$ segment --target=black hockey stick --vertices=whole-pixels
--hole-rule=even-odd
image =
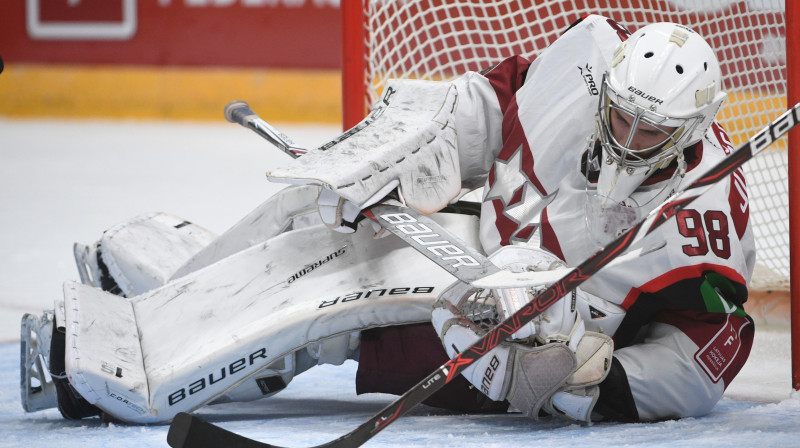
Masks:
[[[720,180],[725,178],[800,122],[800,103],[793,107],[737,149],[730,155],[691,184],[684,190],[649,213],[646,218],[601,250],[570,271],[515,313],[499,324],[474,344],[443,365],[382,410],[350,432],[335,440],[318,446],[339,448],[360,446],[453,379],[476,360],[498,345],[567,293],[581,284],[633,245],[685,207]],[[202,448],[219,446],[268,448],[274,446],[242,437],[190,415],[182,413],[177,415],[169,429],[168,442],[173,448],[184,447]]]

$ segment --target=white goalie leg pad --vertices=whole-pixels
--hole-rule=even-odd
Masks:
[[[285,389],[295,376],[305,370],[298,371],[298,367],[296,363],[296,353],[290,353],[281,358],[276,360],[260,372],[258,378],[254,381],[246,382],[222,395],[209,404],[218,404],[230,402],[242,402],[251,401],[272,396]]]
[[[317,341],[295,351],[274,362],[259,373],[255,381],[247,382],[225,394],[211,404],[250,401],[275,395],[287,387],[294,377],[315,366],[327,364],[340,365],[349,359],[357,359],[360,342],[360,330],[348,333],[336,335]]]
[[[91,246],[76,244],[74,248],[74,254],[82,282],[125,297],[132,297],[163,285],[181,265],[216,238],[215,234],[197,225],[178,217],[165,213],[154,213],[138,216],[115,226],[104,232],[99,241]]]
[[[143,369],[144,363],[140,342],[140,334],[135,324],[136,319],[132,301],[83,284],[68,282],[64,284],[66,345],[65,362],[66,373],[70,384],[88,403],[96,405],[117,418],[127,421],[139,421],[157,418],[157,413],[150,412],[148,400],[148,381]]]
[[[336,363],[355,354],[356,334],[366,328],[427,322],[437,294],[454,279],[434,266],[428,259],[396,237],[374,240],[371,225],[365,221],[354,234],[340,234],[320,225],[286,232],[136,297],[125,299],[86,285],[71,282],[65,286],[66,316],[66,372],[72,385],[85,400],[118,419],[136,423],[169,422],[178,412],[190,412],[206,404],[228,400],[245,401],[272,395],[286,385],[297,374],[322,361]],[[463,215],[438,215],[434,218],[470,244],[477,244],[477,218]]]
[[[366,119],[331,142],[284,166],[266,173],[270,180],[298,184],[319,184],[362,209],[381,192],[390,184],[397,182],[407,205],[425,214],[430,214],[444,207],[461,193],[461,181],[454,122],[454,112],[458,96],[456,88],[452,83],[415,80],[389,80],[383,97]]]

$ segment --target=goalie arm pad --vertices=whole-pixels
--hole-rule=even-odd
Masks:
[[[396,183],[407,205],[423,213],[430,214],[444,207],[461,192],[461,182],[455,132],[455,110],[458,94],[453,83],[410,80],[392,80],[387,86],[383,97],[366,119],[334,140],[283,167],[267,172],[267,178],[277,182],[318,184],[362,209],[382,199],[387,187]]]

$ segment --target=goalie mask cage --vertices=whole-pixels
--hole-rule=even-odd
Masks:
[[[633,31],[647,24],[663,21],[685,24],[705,37],[718,54],[728,98],[717,118],[725,127],[734,145],[738,146],[800,99],[800,2],[793,0],[563,0],[529,1],[507,0],[343,0],[343,123],[346,130],[359,122],[378,98],[387,80],[391,78],[409,78],[439,80],[451,79],[464,72],[484,69],[512,55],[535,56],[550,44],[575,20],[587,14],[596,13],[609,17]],[[750,215],[758,249],[757,266],[751,284],[752,291],[779,292],[771,297],[788,294],[791,284],[800,285],[800,268],[791,269],[790,252],[800,255],[800,217],[789,217],[800,214],[800,206],[790,207],[790,203],[800,205],[800,131],[796,130],[745,165],[749,194]],[[799,286],[792,295],[790,316],[784,317],[792,326],[792,387],[800,391],[800,290]]]

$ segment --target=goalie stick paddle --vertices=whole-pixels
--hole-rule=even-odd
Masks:
[[[718,181],[725,178],[800,122],[800,103],[798,103],[708,171],[677,195],[663,203],[621,236],[573,269],[516,312],[487,333],[474,344],[437,369],[382,410],[350,432],[337,439],[318,446],[343,448],[360,446],[453,379],[475,361],[506,339],[556,301],[588,279],[635,243],[639,241],[713,186]],[[245,438],[188,414],[183,413],[176,416],[169,430],[168,442],[173,447],[209,448],[219,446],[258,447],[267,448],[276,446]]]

